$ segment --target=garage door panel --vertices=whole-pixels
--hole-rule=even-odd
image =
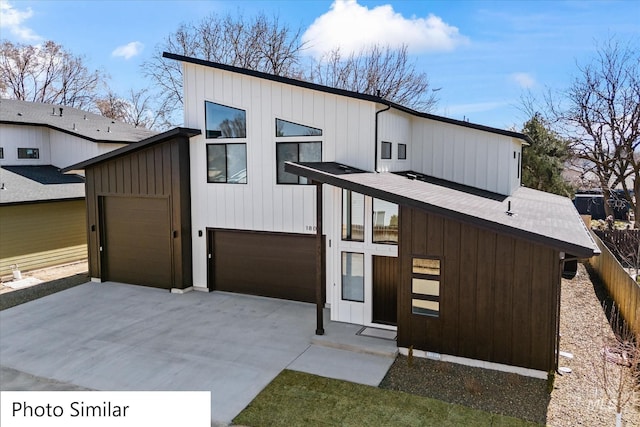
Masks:
[[[312,303],[315,299],[315,236],[285,234],[281,233],[268,233],[233,231],[214,231],[214,289],[301,301]]]
[[[106,280],[165,288],[171,288],[171,236],[168,198],[120,197],[105,197],[103,204],[104,241],[106,276]]]

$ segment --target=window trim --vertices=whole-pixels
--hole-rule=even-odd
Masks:
[[[212,101],[205,100],[205,106],[204,110],[205,114],[205,133],[204,131],[205,140],[212,140],[210,139],[219,140],[228,140],[247,139],[247,111],[244,109],[231,106]],[[224,136],[216,137],[209,137],[208,134],[209,128],[208,130],[207,109],[207,104],[211,104],[223,107],[234,110],[240,111],[244,113],[245,122],[244,125],[244,136],[230,136],[222,137]]]
[[[226,143],[206,143],[206,155],[207,165],[206,170],[207,178],[207,184],[248,184],[247,161],[248,163],[247,152],[247,146],[246,142],[230,142]],[[228,170],[229,166],[228,161],[228,145],[243,145],[245,150],[245,182],[229,182],[229,177]],[[208,156],[209,146],[224,146],[225,152],[225,173],[226,177],[224,182],[222,181],[211,181],[209,177],[209,171]]]
[[[24,159],[25,160],[40,159],[39,152],[39,148],[23,147],[18,147],[17,150],[17,158],[22,160]],[[26,154],[28,150],[32,150],[35,155],[36,156],[29,156]],[[25,154],[21,155],[21,152]]]
[[[406,148],[407,150],[407,144],[402,143],[398,143],[397,146],[397,156],[398,160],[406,160],[407,158],[407,153]],[[401,150],[400,152],[401,146],[403,149],[402,157],[401,155]]]
[[[355,192],[351,190],[342,189],[341,198],[341,241],[350,242],[356,242],[361,243],[365,242],[366,232],[366,197],[364,194]],[[353,204],[352,202],[354,193],[361,195],[363,199],[363,203],[362,228],[363,226],[362,239],[360,240],[352,238],[354,237],[348,237],[354,233],[347,233],[347,237],[344,237],[342,230],[342,227],[345,226],[345,194],[348,194],[349,205],[347,209],[351,218],[349,224],[353,224]]]
[[[341,301],[345,301],[359,303],[365,303],[365,279],[366,269],[364,264],[366,260],[364,252],[357,252],[346,250],[348,251],[341,251],[340,261],[340,265],[341,273],[340,271],[341,289],[341,293],[340,295]],[[343,271],[344,254],[356,254],[362,256],[363,269],[362,273],[362,300],[350,299],[344,297],[344,292]]]
[[[441,305],[440,307],[442,292],[443,263],[443,258],[438,256],[416,255],[412,255],[411,258],[411,306],[411,314],[414,315],[435,318],[439,318],[441,315]],[[413,272],[413,259],[433,260],[439,261],[439,274],[426,274]],[[413,278],[434,281],[438,281],[438,295],[415,293],[413,287]],[[433,302],[438,304],[438,311],[432,310],[432,313],[427,312],[425,313],[415,312],[413,302],[415,300]]]
[[[303,138],[307,137],[314,138],[323,137],[323,130],[319,128],[316,128],[312,126],[294,122],[289,120],[282,119],[275,116],[275,131],[274,133],[276,138],[298,138],[303,137]],[[287,123],[302,127],[303,127],[319,131],[319,134],[315,135],[277,135],[278,125],[278,121]]]
[[[377,245],[385,245],[398,246],[399,242],[399,219],[400,209],[399,205],[394,203],[373,197],[371,197],[371,216],[372,220],[371,227],[371,243]],[[390,241],[379,241],[375,240],[375,234],[376,220],[375,216],[377,212],[382,212],[375,210],[375,201],[378,200],[388,203],[396,205],[397,209],[397,213],[396,214],[398,218],[398,241],[394,242]]]
[[[388,160],[392,159],[392,148],[393,144],[391,142],[385,141],[381,141],[381,150],[380,155],[382,160]],[[388,156],[389,157],[385,156],[385,152],[384,148],[388,143]]]
[[[322,159],[323,141],[319,140],[306,141],[292,140],[280,140],[276,142],[276,166],[276,185],[311,185],[310,181],[305,183],[301,182],[302,179],[309,181],[308,179],[304,177],[298,176],[298,182],[295,183],[291,182],[280,182],[280,178],[278,173],[280,162],[281,164],[280,157],[278,146],[281,144],[297,144],[297,157],[299,162],[300,154],[300,144],[320,144],[320,162]],[[293,138],[298,138],[296,137],[290,137]]]

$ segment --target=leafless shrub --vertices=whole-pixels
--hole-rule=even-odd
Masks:
[[[483,389],[482,390],[482,385],[480,381],[474,377],[467,377],[463,379],[463,381],[464,387],[467,392],[473,395],[478,395],[482,393]]]

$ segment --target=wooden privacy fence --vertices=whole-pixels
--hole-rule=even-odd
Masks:
[[[640,229],[630,229],[626,230],[594,230],[594,233],[603,241],[624,267],[634,267],[639,265],[638,255],[640,242]]]
[[[593,232],[593,237],[601,251],[601,255],[592,257],[589,261],[591,265],[600,277],[619,310],[620,313],[631,328],[638,335],[640,335],[640,285],[633,279],[629,275],[609,249],[605,243],[598,237],[597,233]]]

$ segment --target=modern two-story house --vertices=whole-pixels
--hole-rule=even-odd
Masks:
[[[84,197],[84,179],[80,176],[62,175],[60,169],[83,160],[111,151],[146,138],[155,133],[72,107],[41,103],[2,99],[0,103],[0,276],[5,277],[15,269],[25,271],[87,258],[86,211]]]
[[[167,53],[165,58],[183,62],[185,126],[67,168],[86,171],[90,273],[96,281],[120,281],[177,290],[228,291],[317,303],[318,312],[317,334],[323,332],[322,308],[329,308],[331,320],[396,330],[399,349],[463,363],[479,363],[499,369],[520,369],[527,374],[542,376],[557,366],[560,279],[564,260],[595,255],[598,250],[569,199],[521,187],[520,166],[526,135],[415,111],[380,98]]]

